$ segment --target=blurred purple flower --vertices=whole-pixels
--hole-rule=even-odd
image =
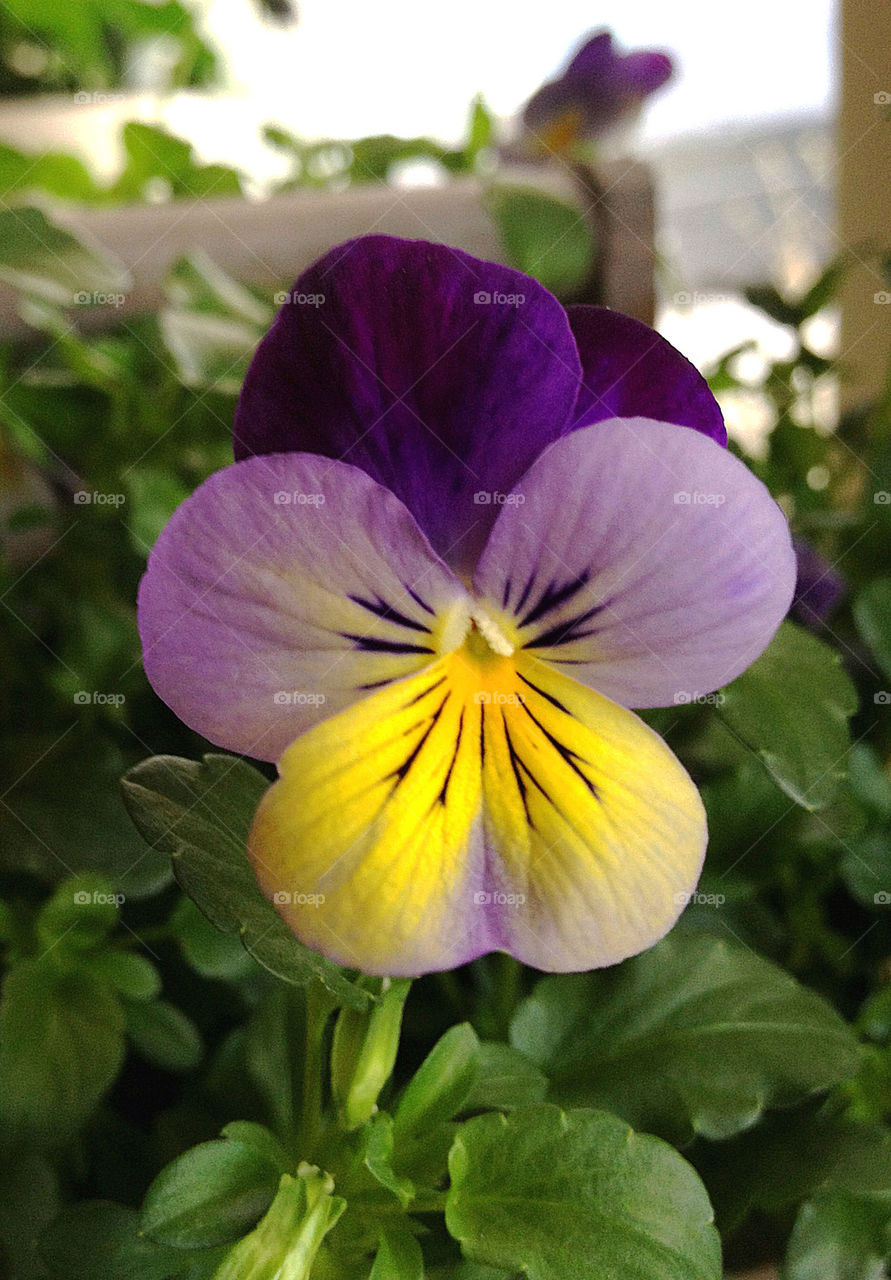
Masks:
[[[794,538],[793,543],[797,564],[797,578],[791,613],[796,620],[805,626],[814,629],[825,623],[835,611],[845,594],[846,586],[844,578],[810,543],[801,538]]]
[[[561,75],[540,88],[527,103],[523,115],[524,129],[533,142],[551,151],[564,151],[583,139],[597,139],[636,112],[645,98],[663,86],[672,75],[671,58],[664,52],[641,49],[624,55],[615,50],[611,32],[603,30],[586,40]]]

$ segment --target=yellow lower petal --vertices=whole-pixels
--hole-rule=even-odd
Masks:
[[[259,806],[249,849],[261,884],[300,939],[349,966],[375,973],[408,974],[453,967],[485,951],[502,948],[535,967],[553,971],[582,970],[615,962],[652,944],[670,928],[699,875],[705,846],[705,818],[696,788],[670,750],[636,716],[529,655],[494,653],[475,631],[465,645],[411,678],[383,689],[301,736],[280,759],[280,777]]]

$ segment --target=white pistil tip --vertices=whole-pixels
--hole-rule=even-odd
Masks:
[[[492,651],[500,656],[509,657],[514,653],[514,647],[505,637],[495,621],[491,618],[481,609],[473,610],[472,617],[479,631]]]

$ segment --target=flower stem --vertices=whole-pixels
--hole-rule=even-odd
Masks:
[[[318,1141],[322,1116],[324,1072],[325,1066],[323,1049],[327,1022],[337,1003],[320,982],[312,982],[305,988],[305,1032],[299,1134],[301,1160],[311,1161]]]

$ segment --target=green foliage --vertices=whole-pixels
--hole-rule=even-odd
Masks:
[[[244,852],[252,819],[268,781],[255,769],[235,757],[208,754],[202,763],[162,756],[144,762],[130,771],[123,782],[125,801],[134,821],[147,842],[171,855],[178,883],[217,928],[228,935],[237,935],[253,958],[281,979],[303,985],[317,978],[342,1003],[359,1011],[367,1005],[369,996],[337,967],[300,944],[262,894]]]
[[[209,84],[215,76],[215,57],[198,35],[189,9],[174,0],[150,3],[145,0],[85,0],[75,5],[60,5],[51,0],[9,0],[0,19],[0,94],[77,90],[75,104],[104,100],[108,95],[91,92],[121,85],[136,51],[148,43],[163,41],[175,51],[166,82],[157,88]]]
[[[610,1276],[615,1280],[717,1280],[721,1273],[721,1250],[706,1192],[692,1170],[674,1150],[654,1137],[636,1134],[607,1112],[578,1110],[563,1112],[556,1107],[542,1106],[503,1115],[484,1116],[467,1122],[456,1139],[450,1158],[451,1187],[446,1210],[448,1227],[470,1259],[528,1274],[530,1280],[573,1280],[581,1274]]]
[[[737,738],[755,754],[785,793],[807,810],[823,809],[832,801],[845,774],[850,738],[848,721],[857,709],[857,695],[836,651],[801,628],[786,621],[762,656],[724,690],[718,713]]]
[[[150,1239],[181,1248],[205,1248],[234,1241],[254,1226],[273,1201],[282,1171],[252,1136],[248,1141],[235,1129],[236,1136],[226,1136],[193,1148],[167,1167],[151,1185],[144,1201],[140,1218],[140,1231]]]
[[[546,194],[535,188],[495,184],[488,193],[487,206],[498,228],[508,259],[513,266],[537,279],[558,296],[570,296],[579,291],[590,275],[594,264],[595,248],[592,231],[582,209],[566,201]]]
[[[683,1143],[693,1131],[713,1138],[726,1137],[752,1125],[767,1105],[786,1105],[839,1082],[855,1072],[859,1060],[855,1037],[831,1007],[775,966],[742,947],[709,937],[677,934],[616,969],[596,973],[543,979],[517,1012],[511,1031],[512,1043],[543,1069],[551,1081],[551,1097],[565,1105],[587,1104],[611,1108],[634,1125]]]

